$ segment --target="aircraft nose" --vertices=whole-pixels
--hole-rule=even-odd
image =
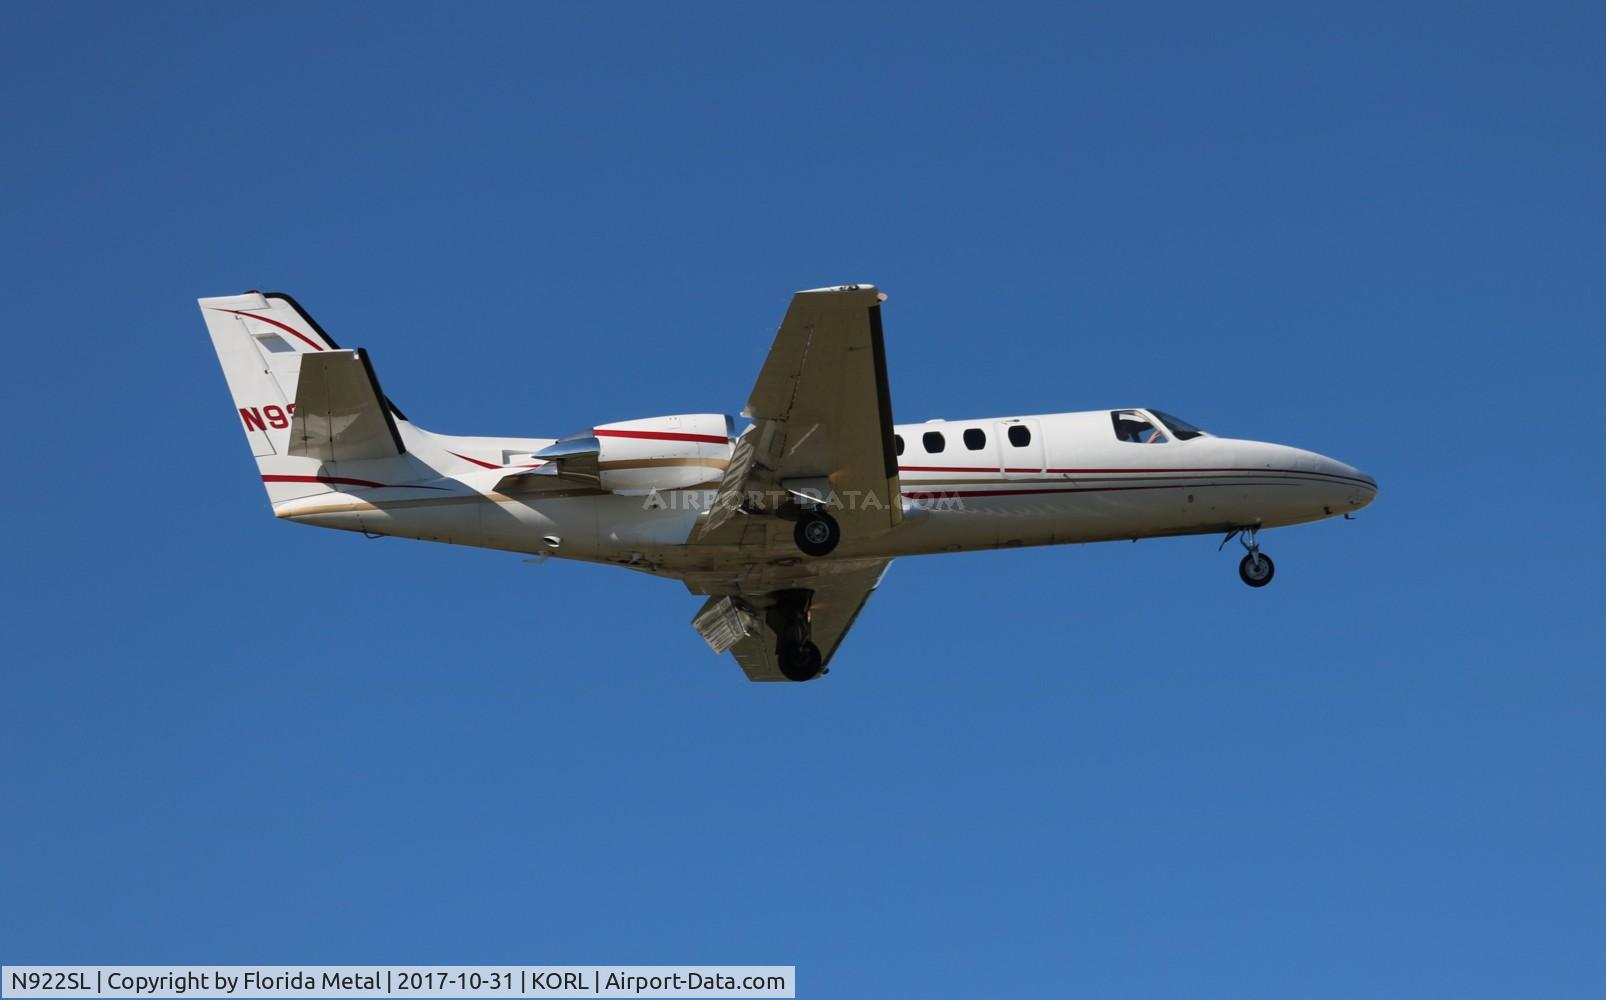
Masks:
[[[1353,510],[1357,510],[1368,505],[1376,498],[1378,491],[1377,483],[1374,477],[1350,465],[1323,456],[1320,463],[1322,472],[1346,481],[1353,485],[1348,501]]]
[[[1355,497],[1352,501],[1357,509],[1367,506],[1375,499],[1378,493],[1378,488],[1375,478],[1368,474],[1362,472],[1359,477],[1363,482],[1359,486]]]

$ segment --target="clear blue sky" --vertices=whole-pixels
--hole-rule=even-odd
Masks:
[[[10,963],[796,963],[806,997],[1040,995],[1119,997],[1597,997],[1606,979],[1606,684],[1602,675],[1601,391],[1606,310],[1606,18],[1599,5],[1031,7],[640,5],[250,7],[12,3],[0,7],[1,269],[9,363],[0,854],[0,960]],[[193,299],[262,287],[292,291],[344,345],[369,347],[388,391],[420,425],[447,433],[555,435],[615,419],[740,408],[792,290],[853,280],[883,286],[895,412],[900,420],[1157,404],[1219,433],[1305,445],[1375,473],[1382,497],[1359,518],[1266,534],[1277,582],[1251,592],[1213,537],[908,560],[894,566],[824,683],[755,687],[686,624],[698,602],[678,585],[608,569],[294,527],[271,518]]]

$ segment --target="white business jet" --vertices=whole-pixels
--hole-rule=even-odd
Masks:
[[[908,555],[1214,533],[1244,545],[1239,575],[1252,588],[1269,584],[1275,568],[1258,544],[1258,530],[1348,515],[1374,500],[1377,483],[1354,467],[1308,451],[1271,443],[1220,438],[1168,413],[1145,407],[897,425],[893,424],[878,290],[852,284],[795,294],[744,410],[746,428],[720,414],[668,416],[599,424],[564,438],[444,436],[414,426],[384,394],[363,349],[342,350],[289,294],[259,292],[198,300],[276,517],[310,525],[612,564],[676,580],[707,599],[692,624],[716,652],[731,651],[750,680],[809,680],[823,673],[892,559]]]

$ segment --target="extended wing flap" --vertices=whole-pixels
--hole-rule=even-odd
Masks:
[[[290,431],[289,454],[331,462],[383,458],[401,454],[406,450],[364,350],[327,350],[302,355]]]

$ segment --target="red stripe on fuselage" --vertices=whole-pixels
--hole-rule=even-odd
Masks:
[[[1075,475],[1120,474],[1136,475],[1141,474],[1255,473],[1287,474],[1333,478],[1370,486],[1364,479],[1314,470],[1236,467],[1174,468],[1153,467],[1149,468],[1004,468],[1004,473],[1048,475],[1055,474]],[[987,474],[1000,472],[999,467],[899,466],[899,472],[927,472]]]
[[[459,453],[448,451],[449,454],[469,462],[480,467],[488,469],[494,469],[503,468],[500,465],[479,460]]]
[[[364,488],[404,488],[438,490],[444,490],[448,488],[410,484],[388,484],[358,479],[339,477],[294,475],[265,474],[260,477],[264,483],[284,482],[289,483],[320,483],[334,485],[346,485]]]
[[[1249,482],[1233,484],[1200,484],[1196,485],[1178,484],[1095,487],[1077,487],[1034,489],[914,492],[904,491],[901,496],[913,499],[936,499],[998,497],[1131,491],[1166,489],[1199,489],[1232,486],[1271,486],[1287,484]]]
[[[449,454],[487,469],[524,468],[536,468],[545,464],[544,462],[524,463],[512,465],[499,465],[447,450]]]

